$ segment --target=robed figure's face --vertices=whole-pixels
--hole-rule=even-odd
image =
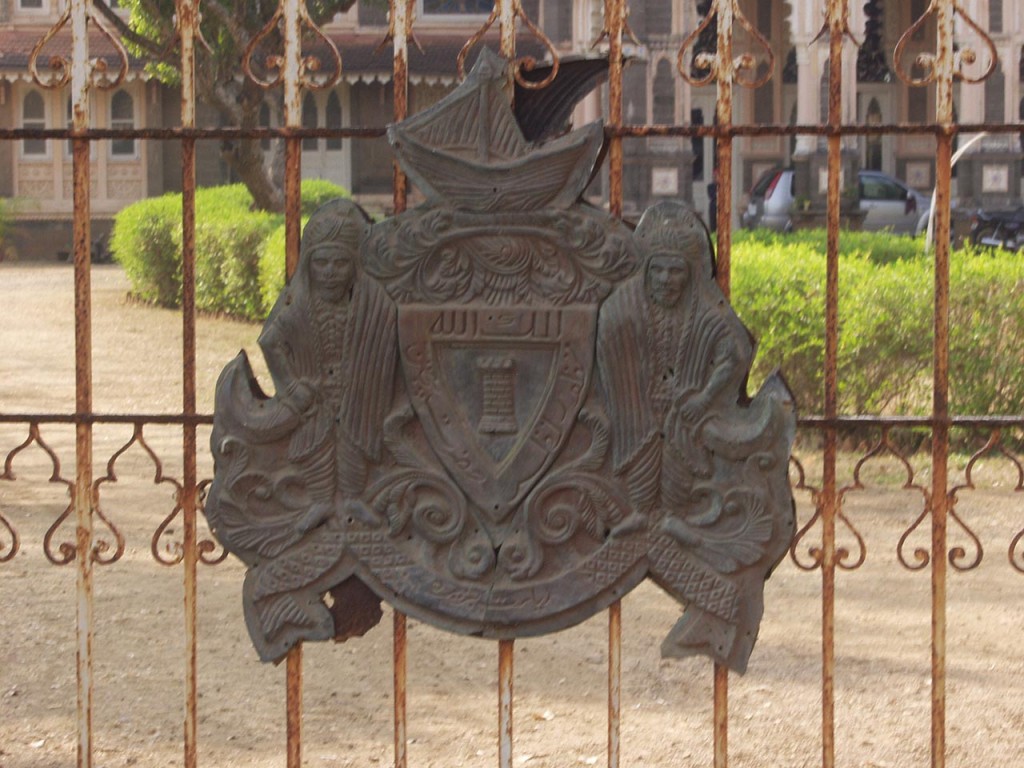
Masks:
[[[311,255],[310,274],[313,290],[327,300],[336,302],[344,299],[349,293],[356,274],[355,255],[349,248],[336,244],[319,248]]]
[[[688,264],[676,254],[655,254],[649,260],[646,273],[646,287],[649,298],[656,304],[666,309],[673,308],[679,303],[690,280],[690,272]]]

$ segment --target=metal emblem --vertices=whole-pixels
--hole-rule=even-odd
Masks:
[[[604,133],[593,125],[536,147],[523,138],[505,96],[505,62],[485,51],[465,83],[438,105],[388,130],[399,161],[427,198],[420,207],[372,225],[355,203],[337,199],[315,213],[304,230],[298,269],[268,319],[260,340],[277,393],[269,398],[258,388],[244,354],[228,365],[218,382],[212,443],[217,470],[205,510],[216,536],[249,566],[243,590],[248,629],[261,659],[278,659],[299,640],[343,639],[364,632],[380,618],[379,600],[453,632],[505,638],[550,632],[577,623],[618,599],[649,575],[687,608],[661,649],[669,657],[703,652],[736,670],[744,670],[761,621],[763,581],[787,549],[795,527],[786,467],[795,429],[793,400],[780,377],[772,377],[752,401],[744,393],[754,345],[715,284],[709,234],[692,210],[666,202],[648,210],[634,230],[578,200],[593,172]]]

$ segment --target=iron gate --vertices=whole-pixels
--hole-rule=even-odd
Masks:
[[[887,453],[908,467],[905,487],[919,490],[924,500],[923,512],[899,540],[899,559],[910,570],[928,569],[931,575],[930,686],[931,766],[947,764],[947,570],[972,570],[981,561],[981,543],[954,509],[960,492],[973,487],[972,471],[985,456],[1003,456],[1016,469],[1016,492],[1024,489],[1021,465],[1004,438],[1024,427],[1022,415],[969,418],[952,415],[949,406],[950,169],[955,137],[962,133],[1018,133],[1021,125],[956,123],[952,88],[969,53],[953,46],[954,19],[969,19],[955,0],[935,0],[925,9],[938,30],[935,52],[918,59],[916,86],[935,84],[935,120],[928,124],[854,125],[843,121],[841,77],[849,32],[847,1],[833,0],[826,7],[821,37],[829,47],[828,114],[822,125],[763,125],[733,124],[735,85],[762,87],[770,75],[751,75],[752,60],[733,31],[747,28],[755,44],[760,37],[740,11],[738,0],[713,0],[704,20],[679,47],[679,76],[696,85],[718,88],[714,126],[630,124],[624,119],[623,48],[630,35],[626,0],[604,0],[602,33],[610,63],[605,131],[609,142],[607,196],[612,214],[623,215],[624,144],[654,137],[714,138],[720,182],[717,213],[718,280],[727,294],[730,286],[734,143],[749,136],[813,136],[827,142],[828,259],[825,315],[825,390],[819,414],[803,416],[801,430],[820,442],[820,480],[811,480],[801,463],[793,459],[793,485],[813,502],[790,555],[797,568],[821,573],[821,765],[836,764],[836,582],[839,571],[858,569],[866,557],[865,541],[843,509],[848,493],[861,488],[860,469],[868,459]],[[301,151],[303,138],[333,136],[355,141],[383,134],[383,126],[325,130],[302,128],[302,93],[325,82],[320,64],[340,75],[345,55],[328,43],[329,61],[314,63],[302,53],[302,28],[311,24],[302,0],[283,0],[272,23],[284,30],[276,80],[264,85],[283,88],[286,120],[281,129],[200,128],[196,121],[195,64],[199,0],[178,0],[175,23],[181,51],[182,89],[179,128],[123,130],[92,128],[89,105],[93,93],[120,80],[90,57],[87,26],[99,22],[91,0],[71,0],[58,25],[70,24],[74,46],[69,60],[48,74],[32,59],[32,76],[44,87],[71,89],[71,124],[67,130],[3,129],[0,139],[14,143],[33,138],[72,143],[74,231],[75,403],[72,413],[0,412],[0,423],[21,429],[22,443],[8,450],[2,480],[14,480],[17,458],[28,448],[41,450],[53,464],[52,480],[66,487],[72,502],[48,530],[42,548],[50,562],[76,570],[77,765],[97,765],[94,741],[94,572],[121,559],[126,539],[101,510],[101,497],[118,457],[133,446],[143,448],[156,467],[155,483],[172,485],[176,506],[152,536],[154,559],[179,571],[183,584],[184,671],[183,763],[190,768],[199,761],[200,678],[198,661],[197,594],[201,564],[216,564],[221,558],[196,522],[204,486],[197,436],[212,420],[197,404],[195,231],[196,142],[251,137],[282,137],[286,145],[287,269],[293,271],[299,254]],[[906,135],[934,136],[936,151],[933,384],[931,414],[922,418],[842,415],[838,400],[839,259],[842,141],[845,136]],[[183,160],[182,328],[183,382],[180,412],[117,414],[97,412],[93,398],[90,197],[90,146],[114,138],[180,143]],[[630,764],[630,749],[621,743],[623,611],[618,603],[608,611],[607,682],[607,765]],[[408,111],[408,53],[415,29],[415,0],[391,3],[388,39],[393,49],[393,120],[403,120]],[[396,612],[393,630],[394,765],[407,765],[407,642],[406,618]],[[498,761],[502,767],[513,766],[513,641],[498,644]],[[303,659],[300,647],[287,657],[287,765],[298,766],[302,762]],[[517,26],[538,33],[518,0],[498,0],[483,29],[465,43],[458,66],[491,26],[497,27],[502,53],[515,57]],[[713,670],[713,759],[716,766],[728,765],[729,677],[724,667]],[[168,477],[145,436],[167,425],[181,430],[181,479]],[[95,471],[94,429],[110,425],[131,426],[131,438],[109,458],[107,475]],[[927,432],[931,455],[920,482],[892,434],[910,428]],[[968,461],[963,481],[950,478],[951,431],[982,433],[982,445]],[[850,433],[874,435],[845,485],[841,484],[840,442]],[[0,575],[24,550],[17,526],[0,508]],[[63,425],[74,426],[74,476],[64,479],[51,437]],[[695,76],[689,64],[697,37],[711,29],[718,39],[703,56],[702,77]],[[1023,528],[1006,547],[1012,568],[1024,573]],[[405,176],[394,170],[393,210],[404,211],[408,194]],[[930,530],[930,546],[906,555],[908,537],[922,525]],[[948,542],[951,524],[976,542],[975,557]],[[180,543],[170,555],[159,544],[174,526],[180,526]],[[910,71],[911,63],[899,62],[914,25],[894,49],[897,71]],[[59,541],[64,521],[74,521],[74,540]],[[118,45],[116,66],[128,67],[125,51]],[[844,531],[855,543],[853,553],[840,540]],[[256,78],[247,59],[243,64],[247,77]],[[990,38],[975,27],[983,44]]]

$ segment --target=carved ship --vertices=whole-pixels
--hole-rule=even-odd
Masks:
[[[604,134],[600,123],[594,123],[538,146],[525,139],[507,99],[505,88],[505,62],[485,48],[464,89],[460,88],[424,112],[388,127],[388,137],[405,172],[431,202],[448,201],[460,210],[479,212],[539,210],[546,207],[567,208],[579,198],[591,177],[602,146]]]

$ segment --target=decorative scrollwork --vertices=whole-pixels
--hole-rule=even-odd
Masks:
[[[16,556],[20,548],[20,540],[18,532],[15,528],[0,511],[0,527],[7,533],[0,537],[0,563],[8,562]]]
[[[174,497],[177,501],[175,508],[159,526],[151,541],[151,549],[156,560],[166,565],[172,565],[182,560],[182,545],[179,541],[167,546],[167,550],[174,553],[173,559],[165,559],[158,550],[158,541],[181,508],[180,499],[182,490],[180,482],[164,476],[161,461],[145,440],[142,423],[138,422],[134,425],[132,437],[117,451],[113,454],[108,462],[106,476],[97,480],[94,485],[94,492],[98,500],[100,487],[104,483],[118,481],[115,469],[118,459],[134,445],[138,445],[154,465],[153,484],[158,485],[168,482],[174,489]],[[124,550],[124,538],[117,532],[118,547],[110,562],[117,559]],[[106,522],[107,518],[101,514],[97,503],[97,510]]]
[[[693,59],[693,69],[697,71],[707,70],[707,75],[695,77],[687,65],[692,50],[700,37],[720,15],[722,3],[728,3],[733,23],[729,25],[727,34],[732,35],[737,25],[747,31],[764,52],[767,65],[763,70],[763,74],[758,75],[757,57],[751,52],[740,53],[733,60],[733,80],[741,86],[753,89],[761,88],[770,80],[774,70],[775,56],[769,42],[746,17],[741,10],[738,0],[713,0],[711,7],[698,27],[684,39],[677,54],[677,69],[685,81],[696,87],[707,85],[721,77],[722,67],[718,52],[695,52]],[[755,72],[754,78],[746,77],[744,73]]]
[[[92,2],[85,2],[86,23],[91,22],[114,49],[118,62],[116,70],[111,77],[109,63],[104,58],[93,58],[88,61],[90,84],[104,89],[113,89],[122,83],[128,72],[129,66],[128,53],[118,38],[108,27],[94,6]],[[76,5],[69,2],[64,11],[55,23],[35,45],[29,57],[29,69],[34,81],[44,88],[53,89],[61,88],[71,80],[71,63],[65,56],[57,54],[51,56],[48,63],[52,71],[48,76],[39,71],[38,62],[44,48],[52,40],[71,19]]]
[[[0,480],[16,480],[16,475],[13,468],[15,458],[34,443],[50,458],[52,471],[49,482],[63,484],[67,491],[69,498],[74,498],[74,483],[61,476],[60,461],[55,452],[41,437],[38,423],[32,422],[29,426],[29,435],[23,442],[9,452],[4,463],[4,468]],[[73,541],[62,542],[58,547],[59,555],[53,552],[52,541],[57,531],[73,510],[73,503],[69,503],[44,535],[44,552],[49,560],[57,565],[66,565],[76,558],[77,547]],[[2,561],[14,556],[18,548],[17,534],[15,533],[14,546],[11,552],[4,555]],[[7,526],[12,532],[14,527]]]
[[[915,77],[905,66],[905,51],[907,43],[920,31],[924,28],[929,16],[937,15],[939,0],[932,0],[923,14],[901,37],[894,50],[894,68],[899,78],[909,85],[919,87],[926,86],[936,81],[938,77],[938,55],[928,52],[918,53],[913,63],[924,71],[923,77]],[[979,83],[988,78],[995,70],[998,54],[994,43],[988,35],[966,12],[959,2],[953,1],[952,10],[954,16],[959,15],[964,23],[978,35],[988,50],[990,57],[987,67],[980,76],[972,78],[963,74],[963,66],[977,62],[977,52],[969,46],[962,47],[954,53],[952,78],[973,84]]]
[[[197,541],[197,546],[199,561],[207,565],[216,565],[224,561],[229,553],[215,539],[204,538]],[[212,483],[212,478],[207,478],[198,483],[196,491],[196,499],[197,511],[205,512],[205,503],[209,487]]]
[[[949,562],[956,569],[962,571],[972,570],[980,564],[984,554],[982,545],[978,537],[970,527],[965,523],[956,510],[959,492],[966,489],[976,490],[973,473],[980,460],[986,457],[1002,457],[1009,461],[1016,472],[1017,480],[1014,491],[1024,490],[1024,467],[1019,459],[1009,452],[1002,443],[1002,431],[995,428],[981,448],[972,455],[965,469],[965,478],[963,483],[952,488],[949,494],[949,515],[969,537],[974,545],[975,557],[964,564],[967,552],[960,545],[949,550]],[[1016,567],[1014,552],[1021,533],[1011,543],[1009,550],[1009,561]]]
[[[57,55],[50,56],[49,65],[52,71],[47,77],[38,71],[38,60],[45,45],[53,39],[71,18],[72,5],[69,3],[57,21],[35,45],[29,57],[29,70],[34,81],[44,88],[55,89],[62,87],[71,80],[71,65],[67,58]]]
[[[94,481],[93,486],[94,505],[96,513],[112,533],[116,542],[110,555],[105,554],[111,550],[111,545],[105,540],[98,540],[93,550],[93,560],[101,564],[109,564],[117,561],[123,554],[125,547],[125,538],[105,515],[99,503],[101,486],[105,483],[116,483],[118,479],[115,468],[117,462],[132,446],[137,444],[155,465],[154,483],[170,482],[178,488],[177,482],[163,477],[161,462],[146,442],[143,433],[143,424],[139,422],[134,425],[132,437],[110,457],[107,464],[105,476]]]
[[[298,79],[299,86],[317,90],[329,88],[340,80],[343,67],[341,55],[336,46],[313,21],[309,15],[304,0],[298,0],[297,7],[298,18],[296,39],[301,41],[303,27],[321,42],[333,63],[333,68],[327,76],[315,76],[322,71],[323,63],[316,55],[300,56]],[[282,0],[274,14],[264,27],[252,38],[242,57],[242,67],[245,75],[259,87],[268,90],[283,84],[285,77],[285,54],[271,54],[266,57],[263,63],[265,70],[277,73],[269,79],[260,76],[253,71],[253,60],[259,47],[273,32],[279,24],[286,23],[285,1]]]
[[[506,0],[512,3],[512,11],[513,19],[518,18],[551,54],[551,71],[543,80],[531,81],[522,76],[522,71],[533,71],[539,63],[533,56],[520,57],[513,64],[512,69],[515,80],[523,89],[534,90],[543,89],[551,84],[557,76],[560,68],[560,59],[554,44],[527,15],[519,0]],[[498,19],[500,7],[496,2],[490,14],[484,23],[465,44],[458,54],[456,63],[459,80],[465,80],[465,63],[469,53],[483,38]]]
[[[790,557],[792,561],[799,569],[810,572],[821,567],[823,563],[823,551],[821,547],[812,545],[808,547],[807,551],[811,558],[810,562],[802,562],[799,551],[803,539],[822,517],[821,490],[806,484],[806,473],[803,466],[795,456],[791,456],[789,460],[789,466],[796,474],[795,483],[791,473],[790,484],[793,491],[802,490],[808,491],[814,504],[814,512],[809,520],[799,530],[794,537],[790,547]]]

